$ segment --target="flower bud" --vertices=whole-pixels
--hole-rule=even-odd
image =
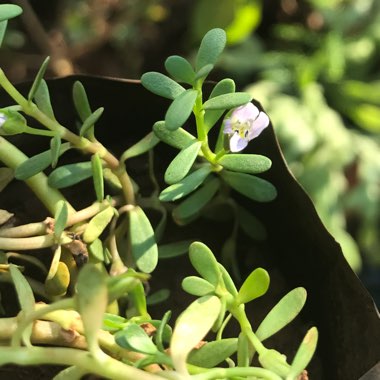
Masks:
[[[3,110],[0,114],[0,135],[14,135],[24,133],[27,127],[27,124],[25,119],[22,115],[17,112],[13,111],[8,111]]]

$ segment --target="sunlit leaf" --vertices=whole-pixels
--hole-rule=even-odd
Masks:
[[[229,170],[223,170],[221,173],[222,178],[234,189],[240,193],[251,199],[255,201],[262,202],[268,202],[273,200],[277,196],[277,192],[275,187],[269,182],[261,178],[249,174],[227,171]]]
[[[61,296],[65,295],[69,286],[70,282],[70,272],[66,264],[62,261],[58,261],[54,273],[49,273],[48,277],[46,278],[44,286],[47,294],[51,296]]]
[[[118,345],[128,350],[152,355],[156,353],[158,350],[154,344],[151,339],[146,333],[139,325],[133,323],[129,323],[124,329],[120,331],[115,334],[115,340]]]
[[[317,346],[318,338],[318,331],[316,327],[311,327],[308,331],[299,347],[291,365],[290,373],[288,375],[287,379],[292,379],[297,377],[307,366],[311,360],[315,352]]]
[[[174,366],[179,373],[187,374],[186,359],[191,350],[202,340],[209,331],[218,317],[221,305],[219,298],[215,296],[204,296],[193,302],[177,319],[170,344],[170,350]]]
[[[227,291],[235,297],[237,296],[238,292],[236,287],[230,275],[223,265],[219,263],[218,262],[219,269],[222,275],[222,278]]]
[[[99,262],[103,262],[105,260],[104,249],[102,241],[99,239],[95,239],[92,243],[88,245],[88,250],[90,254],[90,257],[94,258],[95,260]]]
[[[196,276],[188,276],[183,279],[181,285],[183,289],[184,290],[188,293],[197,296],[204,296],[208,294],[213,293],[215,290],[215,286],[211,284],[211,283],[204,279]]]
[[[190,245],[189,252],[189,257],[191,262],[193,266],[196,270],[202,277],[216,287],[220,281],[222,275],[217,261],[214,255],[210,249],[204,244],[200,242],[195,242]]]
[[[178,182],[181,180],[187,175],[196,159],[201,148],[202,143],[199,141],[194,141],[188,146],[180,151],[177,155],[172,161],[166,170],[164,178],[167,184],[173,184]]]
[[[257,337],[262,341],[275,334],[292,321],[299,313],[302,309],[306,301],[306,290],[300,287],[292,290],[279,301],[266,316],[259,326],[256,332]]]
[[[98,340],[98,332],[101,328],[103,323],[103,316],[107,306],[107,288],[105,276],[96,266],[88,263],[80,270],[76,286],[77,292],[75,296],[76,303],[83,322],[84,330],[89,351],[96,356],[99,349]]]
[[[110,206],[105,209],[101,211],[92,218],[86,227],[83,234],[83,240],[87,243],[91,243],[100,236],[105,229],[111,221],[115,214],[114,208]]]
[[[244,282],[239,291],[236,300],[237,304],[242,304],[247,303],[256,298],[260,297],[266,293],[269,287],[270,279],[268,272],[262,268],[258,268],[251,272],[251,273]]]
[[[156,72],[148,72],[143,74],[141,78],[141,82],[144,87],[155,94],[169,99],[174,99],[178,97],[181,93],[186,90],[180,85],[172,79],[163,74]]]
[[[193,172],[189,175],[177,183],[172,185],[165,189],[160,193],[159,199],[164,202],[177,200],[187,195],[193,191],[201,185],[212,171],[211,165],[205,165]]]
[[[165,127],[172,131],[182,127],[187,120],[191,114],[198,94],[198,91],[191,89],[185,91],[175,98],[169,107],[166,113],[165,118]]]
[[[154,231],[149,220],[142,209],[138,205],[129,212],[130,230],[130,237],[133,257],[137,266],[142,272],[151,273],[156,267],[158,260],[158,248],[155,240]]]
[[[188,363],[194,365],[205,368],[213,368],[235,353],[237,350],[237,338],[228,338],[209,342],[204,345],[198,349],[194,349],[190,354],[188,358]]]

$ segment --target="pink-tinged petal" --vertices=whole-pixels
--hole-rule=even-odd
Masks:
[[[254,120],[250,129],[248,139],[251,140],[256,137],[260,135],[263,130],[269,125],[269,118],[264,112],[260,112],[260,113],[256,120]]]
[[[247,146],[248,142],[246,139],[242,139],[239,135],[238,133],[234,133],[231,137],[229,143],[231,152],[238,152],[242,150]]]
[[[227,134],[233,133],[232,127],[232,123],[230,118],[224,121],[224,133]]]
[[[257,118],[259,114],[259,109],[252,103],[246,103],[248,104],[239,107],[233,111],[232,116],[237,118],[238,119],[243,122],[247,120],[252,119],[253,120]]]

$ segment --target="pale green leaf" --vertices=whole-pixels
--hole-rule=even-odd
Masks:
[[[178,97],[182,93],[186,90],[180,85],[172,79],[163,74],[156,72],[148,72],[143,74],[141,78],[141,82],[144,87],[155,94],[169,99],[174,99]]]
[[[269,288],[270,278],[268,272],[262,268],[258,268],[251,272],[251,273],[244,282],[239,291],[236,300],[237,304],[244,304],[249,302],[265,294]]]
[[[168,129],[172,131],[182,127],[187,120],[191,114],[198,94],[197,90],[190,89],[185,91],[175,98],[169,107],[166,113],[165,118],[165,125]]]

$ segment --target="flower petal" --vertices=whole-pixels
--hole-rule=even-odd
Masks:
[[[260,112],[260,113],[256,120],[255,119],[249,131],[248,139],[251,140],[256,137],[260,135],[263,130],[269,125],[269,118],[264,112]]]
[[[224,121],[224,133],[227,134],[233,133],[232,126],[231,118],[229,118]]]
[[[240,137],[239,133],[235,132],[231,137],[229,143],[231,152],[238,152],[242,150],[247,146],[248,142],[249,141]]]
[[[251,119],[251,120],[255,120],[258,116],[260,111],[259,110],[253,103],[246,103],[248,104],[239,107],[233,111],[232,116],[238,119],[242,122],[244,122]]]

